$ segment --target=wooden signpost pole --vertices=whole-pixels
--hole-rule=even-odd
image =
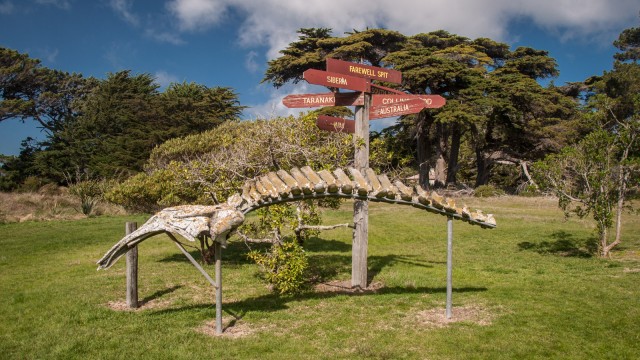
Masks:
[[[138,308],[138,249],[136,245],[126,253],[126,303],[129,308]],[[127,222],[126,224],[125,231],[126,235],[129,235],[137,229],[137,222]]]
[[[367,265],[368,243],[368,201],[364,200],[356,200],[354,203],[354,222],[355,228],[353,232],[352,255],[352,287],[359,287],[363,289],[367,287]],[[361,106],[356,106],[354,140],[355,152],[354,167],[364,173],[365,169],[369,167],[369,117],[371,102],[371,93],[364,93],[364,104]]]

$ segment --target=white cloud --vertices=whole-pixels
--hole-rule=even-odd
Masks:
[[[161,70],[162,71],[157,71],[154,75],[156,82],[157,83],[163,88],[165,88],[172,83],[176,83],[179,82],[179,78],[175,75],[169,73],[165,71]]]
[[[275,89],[269,85],[263,84],[258,86],[257,91],[266,92],[269,98],[268,100],[261,104],[248,104],[249,108],[244,112],[244,116],[250,119],[269,118],[276,116],[282,116],[297,115],[301,112],[305,112],[312,109],[305,108],[301,109],[291,109],[284,106],[282,100],[286,95],[308,93],[316,90],[310,90],[311,86],[306,83],[301,83],[295,84],[288,84],[278,89]],[[325,89],[320,91],[327,91]]]
[[[598,37],[607,32],[619,33],[621,24],[632,24],[636,19],[638,8],[637,0],[579,0],[450,0],[445,3],[437,0],[401,0],[387,1],[383,0],[355,1],[333,0],[262,0],[258,2],[254,0],[170,0],[167,7],[177,19],[181,30],[202,30],[220,24],[231,10],[240,15],[242,19],[239,41],[246,46],[268,46],[267,56],[274,59],[288,43],[296,40],[296,30],[303,27],[332,27],[335,36],[340,36],[347,30],[382,27],[395,30],[408,35],[442,29],[470,38],[487,37],[501,41],[513,40],[518,35],[509,33],[509,25],[514,21],[524,19],[532,21],[542,29],[553,32],[563,39]]]
[[[332,28],[334,36],[341,36],[348,31],[382,27],[398,31],[406,35],[442,30],[470,38],[486,37],[513,44],[521,35],[513,32],[511,25],[519,21],[529,21],[536,25],[539,29],[564,41],[577,39],[595,44],[609,44],[621,30],[637,24],[638,0],[450,0],[445,2],[436,0],[379,0],[357,1],[333,0],[205,0],[168,0],[167,8],[178,23],[180,31],[202,31],[222,24],[231,12],[240,22],[239,43],[249,48],[265,48],[267,59],[278,58],[280,50],[297,39],[297,30],[301,28],[319,27]],[[280,101],[285,95],[304,88],[303,83],[298,85],[269,91],[269,100],[262,104],[255,104],[247,113],[254,117],[296,114],[306,109],[286,109]],[[255,56],[251,51],[246,60],[247,69],[253,69]]]
[[[245,66],[249,72],[254,73],[255,73],[259,70],[259,66],[256,60],[259,56],[258,52],[254,51],[249,51],[246,56],[245,61]]]
[[[131,25],[138,26],[140,22],[138,17],[133,13],[131,12],[132,2],[129,0],[110,0],[109,3],[110,7],[125,21]]]
[[[179,21],[180,29],[187,31],[204,30],[219,23],[225,17],[229,4],[234,0],[170,0],[167,4],[167,8]]]
[[[0,14],[7,15],[12,14],[15,8],[14,4],[10,1],[5,1],[1,3],[0,4]]]
[[[158,31],[153,28],[149,27],[150,28],[145,29],[145,36],[149,37],[155,40],[160,42],[169,43],[175,45],[184,45],[185,42],[178,33],[174,32]]]

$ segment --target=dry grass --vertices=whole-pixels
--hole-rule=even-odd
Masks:
[[[86,217],[80,210],[80,201],[69,194],[67,188],[61,187],[45,186],[36,192],[18,193],[8,193],[0,192],[0,223],[6,223],[32,221],[63,220],[71,220],[80,219]],[[103,203],[99,203],[95,208],[93,214],[98,215],[108,214],[111,215],[122,215],[127,212],[122,208],[111,204]]]
[[[442,328],[454,323],[463,322],[471,323],[483,326],[491,325],[492,321],[497,315],[496,313],[485,306],[477,304],[465,305],[467,306],[454,307],[451,309],[452,315],[449,319],[446,316],[446,309],[443,307],[419,311],[412,320],[422,326],[429,328]]]

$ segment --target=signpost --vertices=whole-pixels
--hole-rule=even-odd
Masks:
[[[424,101],[424,108],[439,108],[445,105],[446,101],[442,96],[438,95],[422,95],[402,94],[404,95],[396,94],[373,94],[372,97],[372,106],[376,107],[377,106],[385,105],[408,101],[416,99],[420,99]]]
[[[392,83],[401,84],[402,80],[402,76],[401,72],[396,70],[377,67],[340,60],[337,59],[327,58],[326,63],[327,71],[350,75],[374,80],[378,80]]]
[[[327,58],[326,63],[327,71],[312,69],[305,70],[302,77],[311,84],[320,85],[335,89],[347,89],[355,92],[333,92],[329,93],[288,95],[283,100],[283,104],[289,108],[303,108],[333,106],[355,106],[355,121],[320,115],[316,123],[319,128],[328,131],[340,131],[353,133],[355,151],[354,160],[354,167],[361,171],[369,167],[369,120],[404,115],[418,112],[425,108],[438,108],[444,106],[446,100],[438,95],[414,95],[373,83],[373,81],[402,84],[402,73],[395,70]],[[352,250],[352,287],[367,288],[368,221],[368,201],[356,200],[354,204],[354,226]]]
[[[371,120],[375,119],[392,117],[415,113],[420,111],[426,106],[425,102],[421,99],[414,99],[385,105],[371,106],[369,117]]]
[[[342,132],[354,134],[355,130],[355,121],[341,118],[324,115],[319,115],[316,124],[320,129],[333,132]]]
[[[309,69],[303,72],[303,78],[308,82],[312,84],[321,85],[329,87],[346,89],[363,92],[369,92],[370,88],[370,81],[367,79],[331,72],[324,71],[313,69]]]
[[[330,93],[308,94],[300,94],[288,95],[283,98],[283,103],[286,107],[291,108],[322,107],[329,106],[354,106],[363,104],[363,96],[361,92],[350,92],[336,93],[328,92]]]

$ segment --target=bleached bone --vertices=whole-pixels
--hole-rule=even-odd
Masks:
[[[494,228],[497,224],[492,214],[484,215],[482,211],[470,212],[466,205],[461,208],[457,207],[453,199],[445,198],[434,192],[427,192],[419,186],[409,187],[398,181],[391,183],[386,175],[378,175],[371,169],[364,169],[365,176],[355,168],[348,168],[351,178],[340,168],[331,172],[324,170],[316,172],[307,166],[300,169],[294,168],[288,172],[281,170],[264,175],[248,181],[242,187],[242,192],[229,197],[226,203],[212,206],[196,205],[188,205],[166,208],[153,216],[137,230],[121,239],[98,261],[99,269],[104,269],[109,267],[132,247],[154,235],[167,232],[178,234],[190,241],[195,241],[203,236],[209,236],[215,241],[224,245],[229,235],[235,231],[244,221],[246,214],[259,208],[279,203],[326,197],[339,197],[391,203],[406,204],[455,219],[478,225],[484,228]]]

